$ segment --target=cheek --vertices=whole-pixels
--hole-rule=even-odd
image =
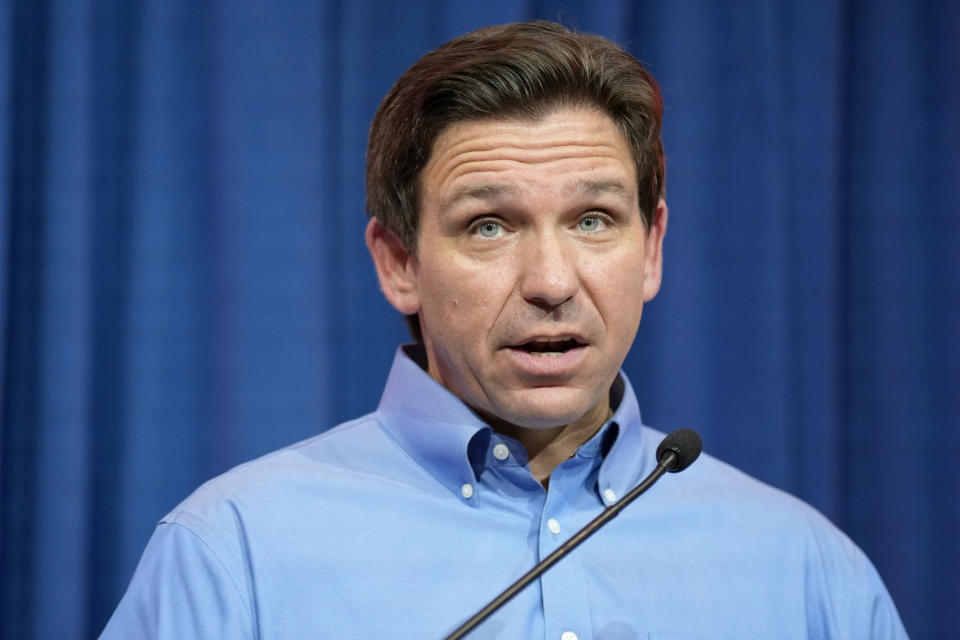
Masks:
[[[621,327],[626,331],[630,331],[632,326],[639,323],[639,317],[642,311],[644,297],[643,292],[644,278],[642,260],[637,258],[635,254],[627,253],[618,259],[589,261],[583,267],[584,280],[588,285],[591,296],[606,324],[610,330]]]
[[[420,291],[422,311],[436,338],[452,338],[460,342],[468,342],[476,337],[485,336],[496,322],[499,312],[511,290],[510,269],[503,263],[490,263],[482,265],[465,264],[455,258],[448,258],[442,265],[423,270],[424,277],[420,280]]]

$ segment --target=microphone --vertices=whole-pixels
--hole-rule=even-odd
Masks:
[[[452,633],[444,640],[460,640],[488,617],[594,533],[654,484],[663,475],[668,472],[676,473],[685,469],[697,459],[702,449],[702,440],[696,431],[689,429],[678,429],[666,436],[657,448],[656,454],[658,465],[647,477],[618,501],[607,508],[583,528],[505,590]]]
[[[691,429],[678,429],[666,436],[658,447],[656,454],[659,465],[667,467],[666,471],[675,473],[684,470],[696,460],[702,449],[702,441],[698,433]],[[667,459],[669,454],[673,454],[673,458]]]

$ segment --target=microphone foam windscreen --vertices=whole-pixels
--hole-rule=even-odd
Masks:
[[[672,452],[677,456],[669,472],[679,472],[686,468],[696,460],[702,449],[702,440],[696,431],[684,428],[676,430],[666,436],[657,449],[657,459],[659,463],[667,452]]]

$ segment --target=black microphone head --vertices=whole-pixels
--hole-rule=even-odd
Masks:
[[[698,433],[691,429],[682,428],[674,431],[665,437],[657,449],[657,462],[661,462],[668,452],[675,453],[675,458],[668,471],[673,472],[682,471],[695,461],[701,452],[702,448],[702,441]]]

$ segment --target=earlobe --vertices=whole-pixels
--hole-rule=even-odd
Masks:
[[[381,224],[376,218],[372,218],[367,226],[365,237],[367,246],[372,256],[381,288],[388,301],[402,314],[409,315],[418,313],[420,309],[419,293],[417,287],[417,270],[416,258],[407,251],[397,234]]]
[[[663,257],[663,242],[666,231],[668,214],[668,210],[665,200],[660,198],[653,220],[647,232],[645,252],[645,269],[643,286],[644,300],[649,302],[659,291],[662,277]]]

